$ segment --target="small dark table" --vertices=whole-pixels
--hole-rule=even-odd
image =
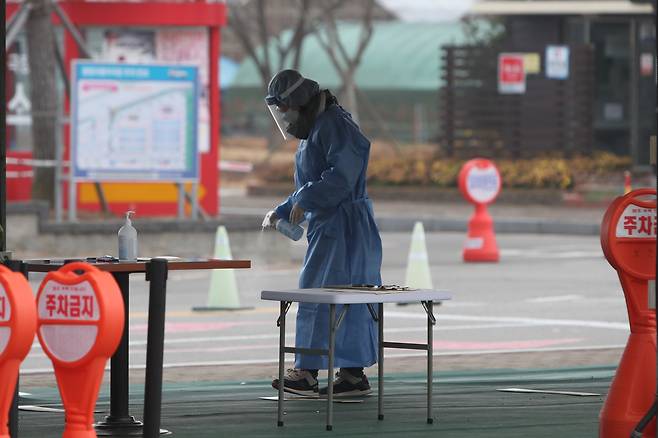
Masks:
[[[123,334],[118,348],[111,359],[110,380],[110,415],[95,425],[97,436],[139,436],[154,438],[169,431],[160,431],[162,387],[162,378],[166,293],[168,270],[231,269],[251,268],[251,260],[185,259],[153,258],[155,259],[139,259],[135,262],[99,262],[91,259],[43,260],[24,260],[21,268],[25,273],[34,272],[49,272],[61,268],[65,262],[76,261],[84,261],[104,271],[110,272],[119,285],[124,300],[125,322]],[[149,299],[148,322],[143,423],[134,419],[129,413],[128,371],[129,367],[128,343],[129,317],[129,275],[135,273],[145,273],[149,286]]]

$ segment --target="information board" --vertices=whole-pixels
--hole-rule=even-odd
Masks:
[[[199,88],[197,67],[183,65],[105,63],[77,60],[74,64],[72,76],[71,121],[72,143],[72,167],[74,180],[100,181],[109,180],[132,181],[183,181],[198,180],[198,162],[197,129]]]

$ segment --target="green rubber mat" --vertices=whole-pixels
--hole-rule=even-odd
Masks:
[[[385,420],[377,421],[377,396],[367,397],[363,403],[334,404],[334,423],[332,432],[325,431],[326,403],[314,400],[286,402],[284,427],[276,427],[277,403],[258,398],[276,394],[267,381],[229,382],[189,382],[164,385],[161,428],[170,430],[175,436],[193,438],[214,437],[298,437],[325,436],[358,437],[488,437],[597,437],[598,416],[614,372],[612,367],[552,370],[502,370],[478,372],[439,373],[434,376],[434,424],[426,424],[425,376],[417,374],[393,374],[385,378]],[[64,418],[62,413],[21,411],[19,415],[19,438],[44,438],[61,436]],[[53,389],[28,388],[29,397],[21,401],[22,405],[61,407],[58,393]],[[131,386],[130,413],[141,419],[143,386]],[[593,396],[578,396],[561,394],[501,392],[503,388],[577,392],[601,394]],[[105,384],[97,405],[97,411],[102,412],[110,408]],[[371,378],[372,389],[377,389],[377,378]],[[95,418],[101,419],[103,414],[98,413]]]

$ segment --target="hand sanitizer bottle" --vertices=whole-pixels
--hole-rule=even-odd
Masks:
[[[289,222],[282,219],[278,219],[275,224],[275,228],[284,235],[292,240],[297,241],[302,237],[304,230],[300,225],[294,225]]]
[[[133,226],[130,217],[136,212],[132,211],[127,211],[124,225],[118,230],[118,248],[119,260],[136,260],[138,251],[137,232]]]

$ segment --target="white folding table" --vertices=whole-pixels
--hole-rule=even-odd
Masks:
[[[451,294],[445,291],[423,289],[399,291],[382,291],[354,288],[335,288],[296,289],[275,291],[265,290],[261,292],[261,300],[280,301],[280,313],[277,323],[280,332],[279,347],[279,383],[284,381],[284,353],[297,353],[328,356],[327,430],[332,431],[333,401],[333,386],[335,339],[336,331],[351,304],[367,304],[373,319],[378,322],[378,419],[383,421],[384,348],[410,349],[427,351],[427,424],[433,423],[432,410],[432,386],[433,326],[437,323],[433,311],[433,303],[451,299]],[[328,349],[314,349],[290,347],[285,345],[285,321],[287,312],[293,302],[329,304],[329,332]],[[384,342],[384,303],[412,303],[420,301],[427,315],[427,344],[392,342]],[[283,426],[283,403],[284,399],[283,384],[280,383],[278,395],[278,426]],[[337,318],[336,305],[343,305]],[[373,308],[373,304],[378,304],[378,313]]]

